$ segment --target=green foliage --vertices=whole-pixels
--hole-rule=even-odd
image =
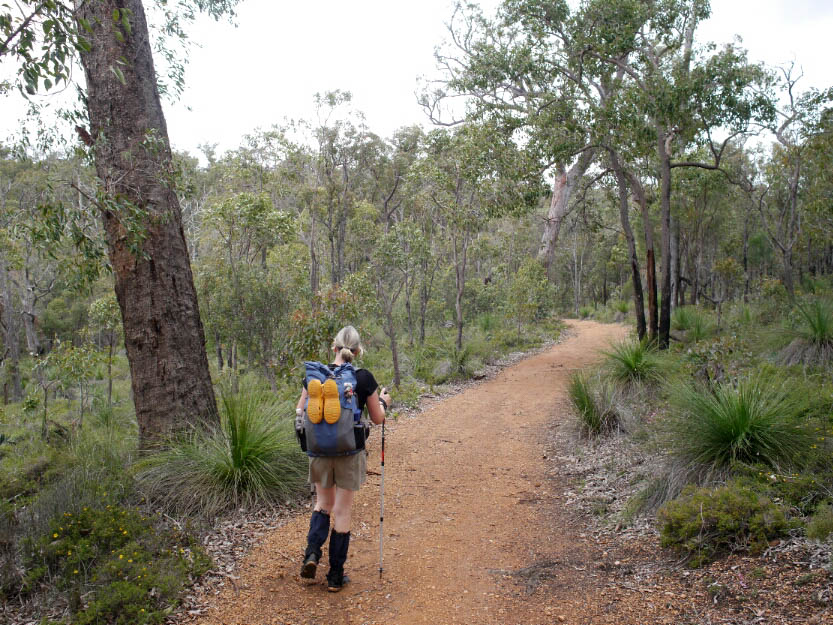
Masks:
[[[109,504],[102,507],[82,507],[78,513],[66,512],[51,521],[47,533],[24,542],[24,565],[27,571],[23,581],[24,591],[29,592],[47,586],[56,588],[77,598],[86,594],[85,606],[76,605],[72,622],[86,624],[106,622],[121,625],[162,622],[186,581],[205,572],[210,566],[210,559],[199,546],[192,545],[186,535],[159,528],[159,519],[152,519],[131,508]]]
[[[681,306],[674,309],[671,319],[672,329],[680,331],[689,331],[694,324],[695,317],[698,316],[696,309],[688,306]]]
[[[778,384],[771,377],[760,375],[738,381],[737,387],[730,383],[721,383],[710,388],[696,387],[683,383],[676,383],[672,389],[672,404],[674,409],[668,420],[671,453],[687,463],[720,467],[728,467],[737,462],[754,464],[759,463],[772,467],[799,465],[804,460],[812,445],[812,438],[804,418],[808,409],[807,398],[789,390],[784,384]]]
[[[89,308],[88,314],[88,318],[93,325],[100,330],[111,332],[115,331],[121,327],[121,311],[114,294],[110,294],[92,302]]]
[[[699,313],[693,316],[692,323],[687,333],[687,339],[696,343],[703,340],[712,334],[714,330],[714,325],[706,314]]]
[[[660,359],[650,344],[645,341],[627,340],[613,345],[609,351],[605,351],[607,369],[612,378],[625,385],[631,385],[639,383],[652,384],[656,383],[662,379]]]
[[[306,459],[296,443],[291,413],[287,406],[276,404],[269,394],[245,387],[237,394],[222,392],[221,428],[212,432],[195,431],[184,439],[172,441],[169,448],[152,455],[139,463],[137,477],[140,485],[154,501],[177,513],[210,516],[234,507],[282,503],[292,500],[300,491],[306,478]]]
[[[292,313],[288,335],[281,360],[287,366],[284,370],[287,374],[300,360],[326,360],[332,338],[345,325],[358,323],[358,300],[344,289],[332,287],[316,295],[308,305],[300,308]]]
[[[619,399],[618,391],[614,384],[598,375],[592,376],[585,373],[577,372],[571,375],[568,390],[568,394],[577,415],[582,433],[589,437],[593,437],[611,432],[619,427],[620,417],[618,409]]]
[[[516,320],[519,333],[522,323],[544,316],[552,306],[551,291],[545,269],[535,258],[527,258],[510,281],[507,300],[507,306],[511,316]]]
[[[748,551],[754,554],[763,551],[768,545],[768,541],[786,533],[790,526],[783,511],[769,499],[747,488],[732,483],[728,485],[714,488],[687,487],[678,498],[664,505],[658,512],[662,546],[671,548],[687,556],[690,567],[697,567],[726,552]]]
[[[833,362],[833,300],[818,298],[814,298],[803,304],[799,303],[797,307],[800,314],[800,320],[798,328],[794,331],[797,336],[779,355],[779,360],[784,364],[789,365],[798,364],[827,367]]]
[[[813,540],[824,541],[833,535],[833,504],[826,503],[819,506],[816,511],[807,524],[807,536]]]
[[[593,308],[589,306],[582,306],[579,310],[579,317],[582,319],[586,319],[590,318],[593,314]]]
[[[630,303],[626,300],[621,299],[619,300],[614,300],[613,307],[615,311],[623,314],[627,314],[630,309]]]

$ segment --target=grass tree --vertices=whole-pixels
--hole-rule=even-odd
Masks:
[[[815,298],[807,302],[798,304],[797,308],[800,314],[799,325],[794,331],[795,337],[791,343],[781,351],[779,358],[782,363],[788,365],[798,364],[827,367],[833,362],[833,303],[829,299]]]

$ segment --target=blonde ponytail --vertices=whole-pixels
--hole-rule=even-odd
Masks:
[[[352,362],[355,356],[361,355],[363,351],[358,331],[352,326],[348,325],[341,329],[333,340],[332,347],[338,350],[338,354],[344,362]]]

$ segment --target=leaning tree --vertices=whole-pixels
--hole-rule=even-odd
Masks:
[[[176,179],[152,54],[145,9],[141,0],[75,0],[70,2],[30,0],[0,7],[0,58],[12,58],[18,63],[17,85],[23,93],[31,95],[71,81],[73,64],[80,59],[86,83],[82,90],[87,119],[80,117],[76,129],[94,161],[97,178],[96,191],[87,198],[101,216],[121,314],[141,444],[146,447],[170,432],[188,426],[218,423],[219,418],[207,361],[204,336],[175,187]],[[237,0],[181,0],[177,6],[187,19],[202,10],[216,17],[231,11]],[[185,37],[181,22],[164,1],[158,3],[164,17],[175,27],[166,31]]]

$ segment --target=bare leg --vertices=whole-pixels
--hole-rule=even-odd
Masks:
[[[334,528],[336,532],[345,533],[350,531],[352,506],[354,497],[354,491],[343,489],[335,486],[334,500],[331,509],[334,520]]]
[[[314,510],[329,513],[333,511],[337,487],[323,488],[319,483],[315,483],[316,495],[316,502]]]

